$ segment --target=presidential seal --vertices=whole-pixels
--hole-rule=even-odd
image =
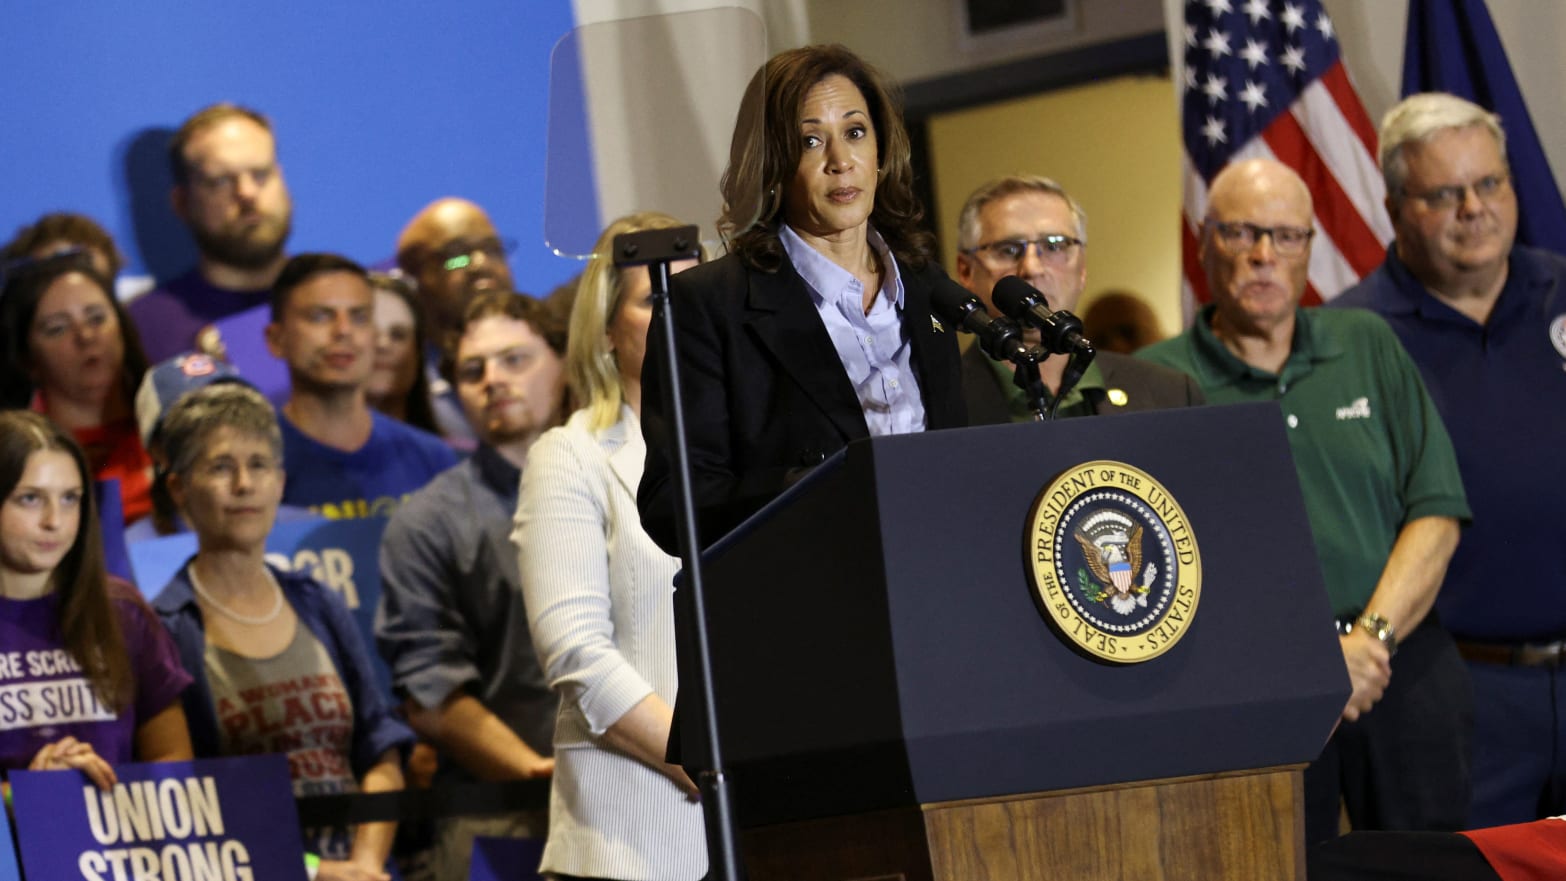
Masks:
[[[1035,597],[1047,621],[1076,649],[1103,660],[1118,663],[1137,663],[1157,657],[1178,642],[1190,628],[1200,597],[1200,557],[1194,535],[1182,509],[1162,485],[1145,472],[1121,462],[1102,460],[1081,464],[1062,473],[1039,494],[1030,513],[1027,551]]]

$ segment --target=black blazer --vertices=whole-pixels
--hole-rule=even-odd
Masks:
[[[802,278],[786,258],[776,274],[753,270],[733,254],[673,276],[671,290],[700,538],[705,546],[722,536],[814,466],[851,441],[870,436],[858,398]],[[918,272],[898,261],[905,294],[902,322],[910,339],[912,365],[917,375],[929,430],[967,425],[955,328],[943,328],[930,314],[930,289],[945,274],[934,261]],[[671,432],[663,398],[663,363],[667,356],[656,322],[650,331],[642,373],[642,424],[649,451],[637,499],[645,527],[656,542],[670,553],[679,553],[673,517],[678,490],[672,477]]]
[[[1206,400],[1194,379],[1179,371],[1133,357],[1111,352],[1099,352],[1095,359],[1105,381],[1105,389],[1083,389],[1084,396],[1093,415],[1186,407],[1204,404]],[[1013,385],[999,382],[978,345],[972,345],[963,354],[961,360],[963,382],[970,420],[973,425],[1003,424],[1012,421],[1008,403]],[[1107,399],[1106,389],[1120,389],[1126,393],[1125,403],[1118,405]]]

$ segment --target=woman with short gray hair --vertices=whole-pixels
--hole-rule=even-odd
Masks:
[[[153,602],[179,647],[181,659],[194,680],[183,696],[197,756],[287,753],[296,796],[402,789],[401,754],[413,741],[412,732],[392,715],[390,700],[382,694],[362,638],[342,599],[307,575],[274,569],[265,562],[265,545],[281,501],[284,477],[281,436],[272,406],[250,386],[232,383],[206,386],[181,397],[163,418],[160,437],[168,466],[167,491],[198,539],[198,550]],[[371,823],[348,829],[306,830],[306,849],[319,855],[317,881],[383,881],[395,823]]]

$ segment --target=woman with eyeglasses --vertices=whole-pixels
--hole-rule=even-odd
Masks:
[[[542,871],[550,877],[674,881],[700,878],[706,870],[702,816],[694,784],[681,768],[663,761],[676,685],[672,584],[677,562],[655,546],[641,527],[635,501],[645,450],[639,424],[643,404],[641,372],[651,311],[649,275],[644,267],[621,270],[613,265],[613,239],[619,234],[681,225],[666,214],[644,213],[618,219],[604,231],[585,270],[571,314],[566,363],[573,395],[584,404],[563,427],[546,432],[532,447],[523,473],[513,541],[518,545],[523,593],[533,640],[551,685],[562,696],[554,735],[555,767]]]
[[[770,58],[746,88],[721,188],[725,205],[719,223],[729,254],[674,278],[672,284],[691,461],[703,540],[714,541],[806,472],[854,439],[966,425],[955,332],[931,316],[931,288],[947,279],[931,255],[932,238],[921,226],[924,214],[913,189],[909,139],[887,79],[842,45],[793,49]],[[669,356],[654,333],[644,368],[645,431],[649,450],[639,502],[648,531],[667,551],[675,548],[671,431],[663,401],[662,362]]]
[[[305,574],[276,570],[264,560],[266,539],[271,530],[283,492],[282,440],[273,408],[257,391],[239,383],[208,385],[181,397],[164,417],[159,432],[167,464],[166,489],[197,538],[198,550],[153,602],[177,645],[181,660],[194,680],[182,697],[197,756],[287,753],[295,796],[400,790],[403,785],[401,758],[414,739],[411,729],[394,717],[388,696],[382,693],[369,654],[343,599]],[[306,848],[320,857],[316,881],[387,881],[385,867],[396,823],[366,823],[355,828],[306,830]]]
[[[123,519],[127,524],[151,513],[151,461],[141,441],[134,414],[134,394],[148,365],[135,329],[113,292],[113,282],[99,271],[90,252],[73,250],[8,266],[0,300],[0,407],[26,407],[41,413],[72,435],[85,451],[95,479],[118,479]]]
[[[0,770],[78,770],[104,790],[116,781],[114,766],[131,761],[172,761],[192,758],[192,748],[179,695],[190,681],[167,634],[133,587],[106,575],[88,467],[82,451],[64,431],[35,412],[0,411],[0,680],[8,696],[0,710]]]

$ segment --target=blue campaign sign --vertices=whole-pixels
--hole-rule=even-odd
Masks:
[[[345,601],[372,656],[383,692],[391,693],[389,672],[374,649],[373,619],[380,592],[378,550],[387,519],[383,517],[335,520],[313,516],[278,522],[266,542],[268,562],[284,570],[308,572],[323,585],[337,592]],[[129,554],[137,585],[148,598],[154,598],[197,550],[195,536],[189,532],[130,544]]]
[[[20,875],[14,843],[12,839],[9,822],[0,822],[0,881],[20,881]]]
[[[86,881],[194,881],[198,879],[306,881],[303,848],[285,755],[264,756],[116,766],[117,784],[107,793],[78,773],[65,771],[13,772],[11,776],[21,862],[30,879],[80,878]]]
[[[474,840],[474,848],[470,865],[469,881],[542,881],[538,873],[543,847],[542,840],[519,838],[479,837]]]
[[[212,327],[224,349],[226,357],[244,379],[253,385],[278,408],[289,398],[290,382],[285,363],[271,354],[265,343],[264,330],[270,319],[270,303],[268,302],[216,321]]]

